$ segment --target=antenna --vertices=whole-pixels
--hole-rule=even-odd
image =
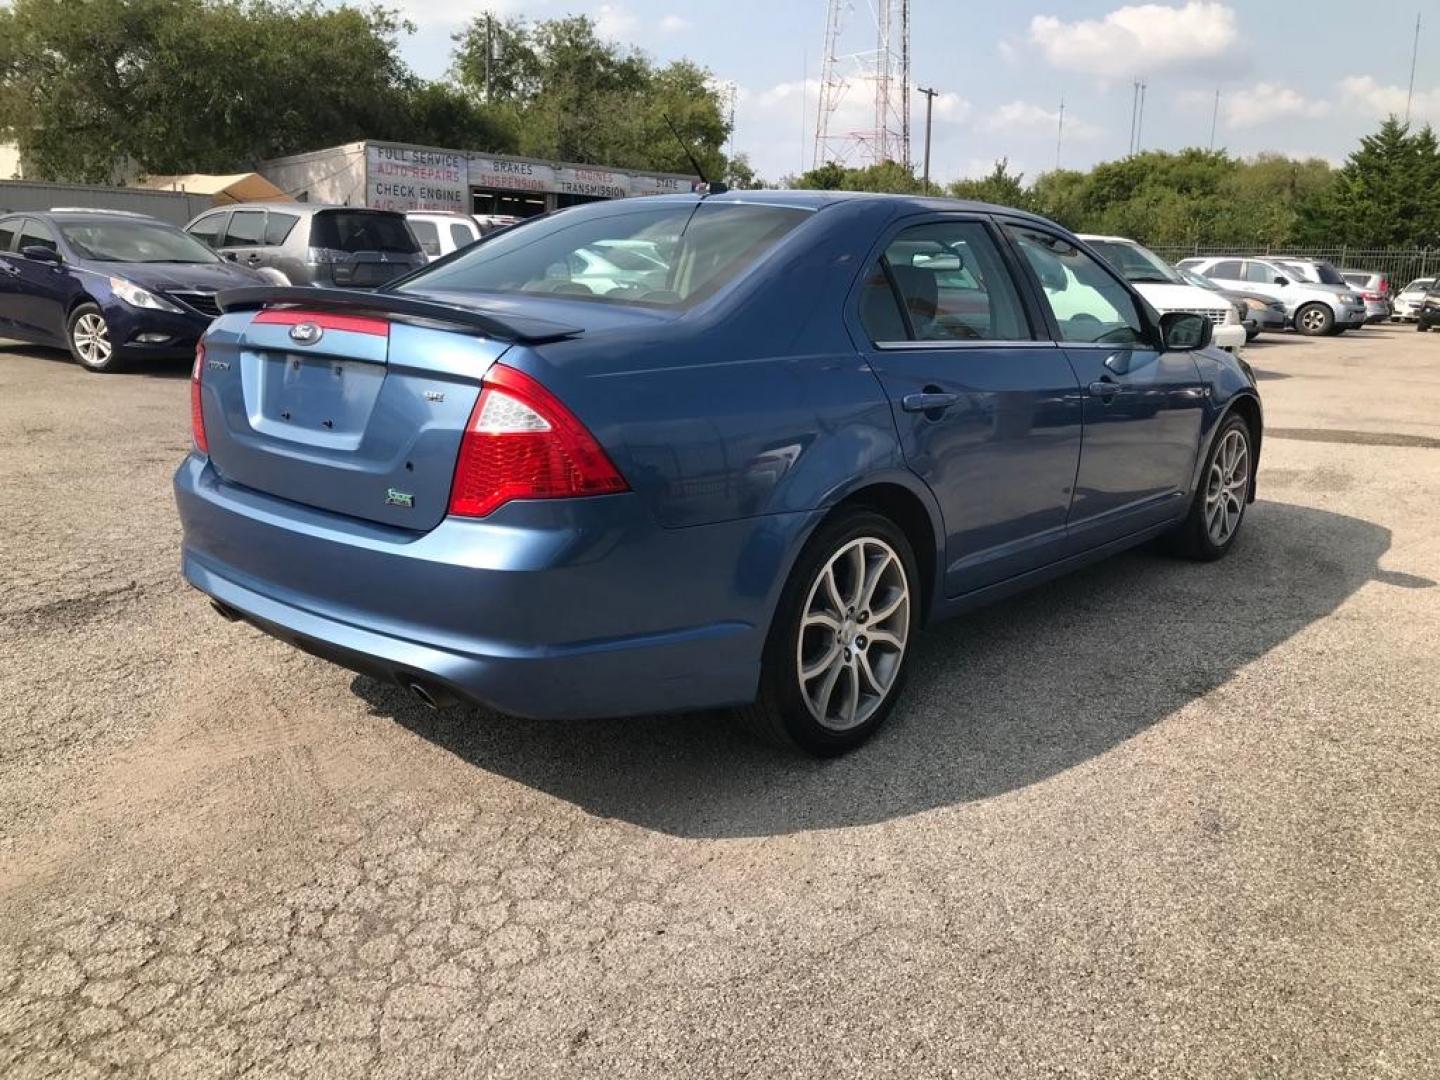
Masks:
[[[662,115],[672,134],[683,149],[702,185],[701,194],[722,194],[729,189],[722,183],[709,181],[703,169],[688,143],[683,138],[668,113]]]
[[[1412,61],[1410,69],[1409,85],[1407,93],[1405,116],[1405,123],[1408,127],[1411,117],[1411,106],[1412,102],[1421,25],[1421,14],[1417,12],[1412,51]]]
[[[871,0],[876,35],[874,48],[846,55],[840,54],[846,12],[851,8],[850,0],[829,0],[821,74],[813,169],[828,161],[843,163],[855,157],[872,164],[893,160],[909,167],[911,159],[911,51],[910,0]],[[873,89],[873,129],[843,132],[832,130],[833,116],[855,83],[869,83]]]

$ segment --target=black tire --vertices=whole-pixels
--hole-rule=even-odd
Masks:
[[[1253,432],[1242,416],[1232,413],[1220,425],[1213,440],[1186,518],[1168,537],[1170,547],[1176,554],[1199,561],[1213,561],[1224,557],[1232,547],[1241,529],[1253,484],[1253,473],[1255,461]],[[1245,488],[1239,498],[1239,506],[1228,534],[1218,541],[1212,534],[1207,514],[1208,496],[1212,490],[1212,477],[1222,450],[1231,434],[1238,431],[1244,442],[1246,467]]]
[[[806,544],[784,587],[765,647],[759,697],[755,703],[739,711],[742,721],[761,738],[820,757],[836,756],[858,747],[882,725],[903,691],[904,678],[919,627],[923,585],[912,548],[903,531],[889,519],[866,508],[854,508],[827,521]],[[878,573],[887,547],[899,564],[907,597],[904,610],[870,624],[894,632],[903,627],[905,634],[899,655],[875,641],[866,648],[864,611],[858,611],[834,634],[823,627],[802,627],[811,599],[823,603],[824,574],[834,559],[849,557],[858,544],[866,573]],[[815,695],[826,697],[820,711],[828,715],[832,697],[839,692],[836,720],[843,721],[847,698],[860,702],[867,679],[863,672],[884,670],[879,665],[893,658],[885,691],[852,711],[858,719],[862,707],[869,711],[860,722],[843,729],[820,722],[802,692],[801,665],[807,646],[824,655],[836,655],[840,669],[825,695],[823,675],[814,677]],[[843,635],[849,633],[865,655],[863,663],[844,656]],[[894,563],[883,562],[889,589],[886,605],[894,602]],[[850,589],[851,577],[836,582],[841,599],[864,592]]]
[[[1304,305],[1297,310],[1294,319],[1294,325],[1298,332],[1306,336],[1325,336],[1335,333],[1335,314],[1325,303],[1313,302]]]
[[[1416,326],[1416,330],[1421,333],[1428,332],[1429,328],[1428,325],[1421,321],[1417,321]]]
[[[77,306],[71,313],[66,323],[67,334],[66,339],[72,358],[85,370],[96,373],[111,373],[122,367],[122,362],[109,338],[108,325],[99,306],[92,302],[86,302]],[[104,339],[97,343],[97,333]]]

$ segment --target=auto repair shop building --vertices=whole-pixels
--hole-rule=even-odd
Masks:
[[[257,171],[292,197],[304,201],[397,210],[443,210],[483,215],[498,214],[525,216],[596,200],[691,191],[695,178],[683,175],[642,172],[369,140],[262,162]]]

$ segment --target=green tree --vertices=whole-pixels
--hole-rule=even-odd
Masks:
[[[1333,239],[1360,246],[1418,247],[1440,245],[1440,153],[1434,132],[1428,125],[1415,132],[1391,115],[1375,134],[1364,137],[1337,175],[1335,187],[1313,212],[1307,226],[1314,232],[1318,220],[1327,222],[1335,234]]]
[[[946,192],[950,197],[983,202],[1023,209],[1029,209],[1030,196],[1023,186],[1023,174],[1009,172],[1008,157],[997,160],[991,173],[982,179],[974,180],[960,180],[950,183]]]

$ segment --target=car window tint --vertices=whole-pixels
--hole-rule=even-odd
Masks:
[[[416,254],[421,250],[403,215],[393,212],[358,209],[320,211],[314,217],[310,242],[312,246],[351,253],[366,251],[378,251],[391,253]]]
[[[907,228],[888,246],[885,256],[917,340],[943,341],[964,340],[1020,340],[1032,337],[1014,284],[986,227],[978,222],[934,222]]]
[[[264,241],[267,246],[278,246],[284,244],[299,219],[298,215],[281,213],[269,210],[266,221]]]
[[[231,216],[225,237],[225,246],[235,247],[248,246],[261,246],[265,235],[265,213],[261,211],[235,211]]]
[[[1075,343],[1137,344],[1147,343],[1145,323],[1132,296],[1099,262],[1061,238],[1036,230],[1014,226],[1005,226],[1039,280],[1043,295],[1055,318],[1063,341]]]
[[[22,229],[18,245],[18,250],[30,246],[38,246],[47,248],[53,251],[58,250],[58,244],[53,233],[47,225],[33,219],[26,219]]]
[[[1212,279],[1241,280],[1243,275],[1241,262],[1237,260],[1226,260],[1214,264],[1205,274]]]
[[[409,219],[410,229],[419,243],[421,249],[426,255],[437,256],[441,254],[441,247],[438,229],[435,223],[428,221]]]
[[[474,229],[463,223],[450,223],[449,229],[452,242],[457,249],[467,246],[472,243],[478,238]]]
[[[13,245],[16,233],[20,225],[20,219],[14,218],[0,222],[0,252],[10,251]]]
[[[877,262],[872,268],[862,287],[860,302],[861,323],[874,344],[909,340],[909,334],[900,308],[898,299],[883,265]]]
[[[198,240],[212,248],[219,246],[220,232],[227,214],[220,213],[208,215],[199,219],[190,225],[186,231]]]
[[[1244,280],[1256,283],[1274,284],[1278,275],[1266,264],[1252,261],[1245,264]]]

